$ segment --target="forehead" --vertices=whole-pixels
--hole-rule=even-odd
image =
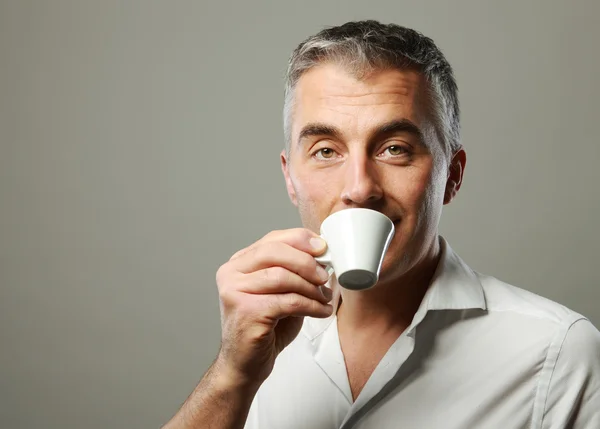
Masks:
[[[314,67],[303,74],[296,85],[294,108],[292,120],[292,140],[296,136],[304,124],[311,122],[329,122],[342,128],[349,133],[367,132],[379,123],[387,122],[393,119],[408,119],[420,126],[424,125],[426,105],[425,88],[426,83],[422,74],[417,71],[392,69],[375,71],[359,79],[339,65],[331,63]]]

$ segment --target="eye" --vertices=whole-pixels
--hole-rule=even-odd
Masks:
[[[390,155],[394,156],[398,156],[404,154],[408,152],[408,149],[403,146],[399,145],[393,145],[388,147],[387,146],[386,150]]]
[[[321,148],[314,153],[314,156],[319,159],[330,159],[334,157],[335,153],[334,149],[328,148]]]

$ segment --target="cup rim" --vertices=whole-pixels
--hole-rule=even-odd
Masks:
[[[369,215],[378,216],[384,218],[391,224],[393,224],[392,220],[384,214],[376,210],[366,208],[353,207],[339,210],[331,214],[326,218],[322,221],[320,228],[321,233],[323,232],[323,228],[326,222],[330,223],[332,218],[334,221],[338,214],[349,211],[358,212],[356,211],[364,212],[368,212]]]

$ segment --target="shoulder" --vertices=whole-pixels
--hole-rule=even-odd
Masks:
[[[524,344],[537,344],[550,360],[555,359],[556,364],[560,353],[565,354],[564,359],[569,360],[568,355],[576,355],[578,350],[587,354],[590,359],[595,358],[595,363],[600,365],[599,338],[600,334],[587,317],[559,303],[519,287],[507,283],[490,276],[476,273],[481,283],[486,302],[486,309],[489,322],[501,327],[502,332],[507,331],[511,332],[511,338]]]
[[[532,355],[535,344],[539,353],[537,363],[537,383],[532,421],[532,428],[546,428],[563,427],[578,428],[599,427],[600,419],[600,333],[588,318],[561,304],[534,293],[486,275],[476,273],[481,283],[486,301],[487,313],[497,326],[501,326],[502,333],[508,329],[513,346],[517,343],[522,343],[522,352]]]
[[[540,320],[556,327],[560,326],[565,329],[579,319],[585,319],[585,317],[569,308],[559,303],[517,286],[506,283],[492,276],[476,273],[481,283],[484,293],[486,301],[487,309],[490,313],[512,313],[527,318]]]
[[[581,317],[570,324],[561,343],[558,347],[558,354],[557,365],[559,369],[574,366],[580,369],[586,369],[588,372],[593,371],[598,382],[598,387],[600,390],[600,332],[588,319]]]
[[[563,338],[550,347],[540,380],[534,416],[539,416],[539,427],[545,428],[558,427],[582,428],[600,427],[600,332],[586,318],[580,318],[569,325]]]

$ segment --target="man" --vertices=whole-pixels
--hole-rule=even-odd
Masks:
[[[286,149],[280,154],[289,197],[298,208],[305,228],[273,232],[232,256],[217,272],[222,318],[222,344],[217,358],[193,393],[165,428],[258,428],[262,429],[397,428],[600,428],[600,334],[586,318],[558,304],[471,270],[437,233],[443,205],[450,203],[460,188],[467,159],[460,142],[457,90],[451,67],[433,41],[410,29],[364,20],[325,30],[303,42],[293,53],[288,69],[284,114]],[[353,291],[341,289],[313,259],[326,249],[318,234],[320,223],[330,214],[353,206],[378,210],[394,220],[396,233],[383,262],[379,283],[369,290]]]

